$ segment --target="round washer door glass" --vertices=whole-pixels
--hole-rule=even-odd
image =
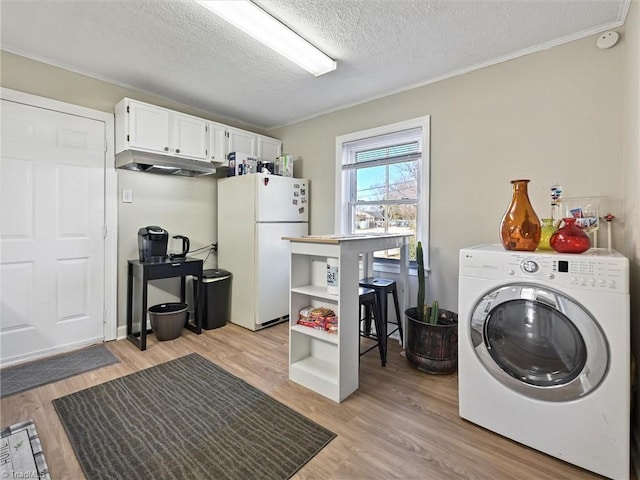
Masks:
[[[474,309],[471,321],[471,333],[473,345],[479,358],[492,375],[507,386],[531,397],[551,401],[565,401],[583,396],[597,387],[604,377],[608,366],[608,348],[605,337],[597,323],[579,304],[562,294],[550,289],[529,285],[510,285],[495,290],[484,296]]]

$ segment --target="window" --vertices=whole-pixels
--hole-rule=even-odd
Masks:
[[[426,257],[428,256],[429,138],[429,116],[337,137],[336,146],[337,169],[336,178],[336,232],[359,234],[376,233],[410,233],[414,235],[409,248],[410,260],[415,261],[415,246],[418,239],[422,241]],[[399,260],[399,249],[375,253],[378,260],[392,262]],[[425,258],[425,266],[429,259]]]

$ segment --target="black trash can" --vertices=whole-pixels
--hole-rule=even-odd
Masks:
[[[161,341],[172,340],[180,336],[187,321],[188,311],[188,305],[185,303],[166,303],[152,306],[148,308],[149,317],[152,330],[158,340]]]
[[[223,326],[229,321],[230,315],[231,273],[225,270],[217,269],[208,269],[203,271],[202,281],[199,292],[200,308],[200,315],[202,315],[202,328],[208,330],[218,328]]]

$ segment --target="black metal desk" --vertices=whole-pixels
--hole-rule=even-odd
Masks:
[[[127,338],[141,350],[146,350],[146,336],[149,331],[146,327],[147,319],[147,288],[149,280],[181,277],[181,302],[185,302],[186,290],[186,276],[196,277],[198,286],[202,279],[203,260],[189,257],[172,261],[148,263],[137,260],[128,260],[127,315]],[[133,332],[133,302],[134,280],[141,289],[140,327],[139,332]],[[188,317],[185,324],[186,328],[198,334],[202,333],[201,317],[198,313],[198,288],[194,288],[194,319],[193,324]]]

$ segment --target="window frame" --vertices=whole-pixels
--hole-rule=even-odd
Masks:
[[[337,136],[335,151],[336,166],[335,173],[335,222],[334,227],[336,233],[346,234],[350,232],[350,216],[348,207],[354,186],[347,181],[347,172],[342,168],[345,161],[345,144],[383,135],[388,135],[407,130],[420,128],[420,133],[422,145],[422,160],[418,166],[419,179],[417,184],[419,189],[417,207],[416,239],[423,243],[425,271],[429,272],[430,197],[430,116],[424,116],[403,121]],[[397,269],[399,273],[399,261],[390,259],[376,259],[376,270],[388,271],[393,272]],[[411,262],[413,266],[416,262]]]

